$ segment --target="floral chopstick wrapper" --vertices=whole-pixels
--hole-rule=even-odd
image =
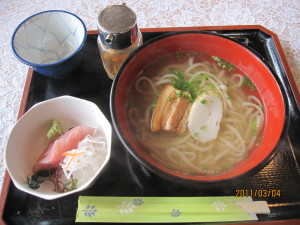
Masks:
[[[269,209],[265,201],[258,201],[254,202],[250,197],[239,198],[235,197],[227,197],[223,196],[219,197],[107,197],[85,196],[80,196],[78,200],[78,208],[76,218],[76,222],[104,222],[145,223],[196,222],[209,222],[232,221],[242,221],[257,220],[256,213],[268,213]]]

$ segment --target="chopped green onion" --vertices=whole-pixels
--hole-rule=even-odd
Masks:
[[[261,144],[262,138],[263,137],[258,137],[257,140],[256,146],[259,146]]]
[[[204,78],[205,80],[209,80],[211,77],[211,75],[205,73],[201,73],[196,77],[200,76]]]
[[[208,86],[207,84],[207,89],[210,90],[214,89],[215,85],[213,84],[209,84]]]
[[[150,110],[149,108],[150,111],[154,109],[158,101],[159,96],[158,94],[155,100],[154,99],[150,106]]]
[[[231,163],[227,163],[226,166],[227,169],[230,170],[233,168],[232,164]]]
[[[244,153],[242,156],[243,158],[247,158],[248,157],[248,153]]]
[[[179,90],[175,90],[177,91],[175,92],[177,97],[179,97],[177,98],[181,97],[181,92],[183,91]]]
[[[191,102],[193,102],[196,98],[198,96],[199,88],[198,86],[199,78],[197,77],[190,81],[186,81],[185,78],[184,74],[178,71],[170,71],[178,78],[173,79],[171,82],[171,83],[175,89],[176,88],[178,91],[176,91],[176,96],[179,97],[188,97]],[[183,92],[187,92],[190,94],[185,93]]]
[[[180,53],[175,53],[175,57],[178,58],[180,57]]]
[[[252,133],[255,137],[257,134],[257,120],[255,119],[251,124],[251,126],[250,124],[252,131]]]
[[[184,52],[185,56],[191,56],[191,52],[185,52],[185,54]]]
[[[188,95],[185,91],[182,96],[183,98],[187,98],[188,96]]]
[[[249,90],[256,91],[257,89],[255,85],[250,78],[246,77],[244,77],[242,82],[242,86],[247,86],[251,89]]]
[[[236,67],[232,64],[226,61],[225,60],[215,56],[212,56],[213,59],[218,62],[218,66],[219,65],[223,68],[228,70],[229,72],[237,70],[236,69]]]

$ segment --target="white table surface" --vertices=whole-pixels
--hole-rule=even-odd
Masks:
[[[28,17],[38,12],[55,9],[65,10],[73,13],[77,15],[83,20],[86,25],[88,30],[97,30],[96,20],[99,11],[108,5],[117,4],[124,2],[136,12],[138,19],[139,28],[166,27],[214,26],[233,25],[261,25],[277,34],[298,88],[300,88],[300,0],[294,0],[283,1],[277,0],[246,0],[242,1],[236,0],[208,0],[127,0],[122,1],[112,0],[12,0],[0,0],[0,65],[0,187],[1,189],[5,171],[4,158],[4,153],[6,146],[9,133],[16,120],[24,87],[25,80],[27,75],[28,67],[17,60],[12,52],[10,43],[12,34],[17,25]]]

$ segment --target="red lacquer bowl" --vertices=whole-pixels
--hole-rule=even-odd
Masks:
[[[285,136],[289,123],[289,110],[286,95],[280,82],[276,74],[263,58],[250,48],[232,39],[217,34],[199,31],[185,31],[181,32],[174,32],[163,35],[149,41],[132,53],[120,69],[118,74],[113,83],[110,102],[110,109],[114,127],[121,141],[127,150],[142,164],[158,175],[176,181],[193,184],[219,184],[229,182],[252,175],[262,169],[274,156],[276,152],[280,149],[280,145]],[[211,55],[217,56],[235,65],[251,78],[255,84],[262,98],[264,104],[265,120],[262,140],[259,146],[255,148],[247,159],[228,172],[209,176],[193,176],[186,174],[173,171],[157,163],[143,150],[143,146],[136,142],[133,134],[129,127],[129,122],[126,110],[127,103],[126,98],[130,88],[137,77],[150,63],[162,56],[178,52],[205,52]]]

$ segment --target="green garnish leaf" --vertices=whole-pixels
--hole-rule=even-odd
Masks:
[[[46,134],[48,139],[53,139],[63,134],[63,130],[62,129],[59,121],[57,120],[53,120],[50,122],[52,122],[51,126],[47,132],[47,134]]]
[[[35,173],[31,176],[27,176],[27,183],[29,187],[33,189],[37,189],[39,188],[41,183],[43,182],[45,177],[49,177],[50,176],[54,173],[55,173],[56,169],[52,169],[48,170],[41,170]]]
[[[202,99],[200,102],[203,104],[206,104],[207,103],[206,99]]]
[[[63,192],[67,191],[71,191],[77,189],[77,187],[78,179],[72,179],[72,180],[64,184],[63,185]]]
[[[38,173],[36,173],[31,176],[27,176],[27,183],[30,188],[34,189],[38,189],[40,186],[40,184],[44,181],[40,179]]]
[[[252,81],[253,80],[249,80],[251,79],[245,76],[243,79],[242,84],[242,86],[247,86],[251,89],[249,90],[256,91],[257,89],[255,85]]]
[[[200,126],[201,131],[202,130],[206,129],[206,126],[202,125],[204,126]]]
[[[167,100],[170,101],[174,98],[172,97],[168,97]]]
[[[39,188],[41,183],[43,183],[43,181],[42,179],[41,181],[35,173],[34,175],[30,177],[28,175],[27,179],[27,183],[29,187],[33,189],[37,189]]]

